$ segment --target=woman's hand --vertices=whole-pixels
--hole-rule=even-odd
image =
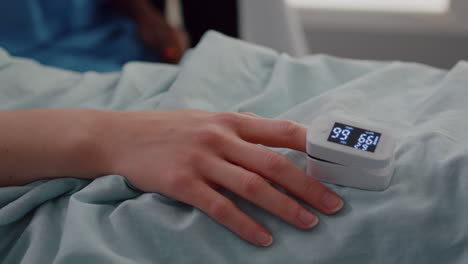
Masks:
[[[145,192],[156,192],[197,207],[244,239],[256,245],[267,246],[273,242],[270,232],[239,209],[228,199],[217,191],[219,187],[229,190],[263,208],[287,222],[301,229],[313,228],[318,222],[318,218],[294,199],[274,188],[268,181],[273,182],[320,211],[329,214],[335,213],[342,208],[343,202],[338,196],[316,180],[306,175],[283,156],[260,145],[288,148],[304,151],[306,143],[306,128],[291,121],[266,119],[251,114],[217,113],[194,110],[166,111],[106,112],[99,123],[104,129],[99,142],[106,165],[105,173],[113,173],[125,176],[131,184]]]
[[[296,167],[283,156],[260,145],[288,148],[304,151],[306,143],[306,128],[290,121],[266,119],[251,114],[217,113],[195,110],[155,111],[113,111],[69,109],[27,110],[0,111],[0,122],[9,126],[0,132],[0,186],[20,185],[41,179],[67,176],[90,179],[109,174],[119,174],[125,176],[132,185],[146,192],[156,192],[197,207],[243,238],[257,245],[267,246],[272,243],[271,233],[236,207],[231,201],[216,190],[220,187],[231,191],[302,229],[313,228],[318,222],[318,218],[292,198],[271,186],[269,182],[275,183],[322,212],[332,214],[341,209],[343,202],[331,191]]]

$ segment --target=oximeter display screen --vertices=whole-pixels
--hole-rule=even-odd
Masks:
[[[328,141],[343,145],[357,149],[370,152],[374,152],[379,142],[381,135],[379,132],[371,131],[356,127],[336,122],[330,132],[328,139]]]

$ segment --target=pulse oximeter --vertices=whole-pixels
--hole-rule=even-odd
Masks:
[[[340,185],[372,190],[382,190],[388,187],[394,171],[394,155],[396,144],[396,140],[389,132],[379,128],[374,128],[362,123],[350,120],[328,116],[324,116],[315,119],[311,122],[307,132],[307,174],[321,181]]]

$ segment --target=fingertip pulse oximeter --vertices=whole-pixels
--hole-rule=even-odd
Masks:
[[[394,153],[396,145],[396,139],[389,132],[379,128],[371,127],[365,124],[346,119],[329,116],[324,116],[315,119],[311,122],[307,132],[307,174],[321,181],[346,186],[370,190],[384,190],[389,186],[394,170]]]

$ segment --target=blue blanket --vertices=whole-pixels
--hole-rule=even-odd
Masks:
[[[236,196],[227,194],[237,205],[272,231],[276,242],[269,248],[256,247],[240,239],[197,209],[155,193],[141,193],[129,187],[124,177],[117,175],[104,176],[91,182],[72,178],[39,181],[24,186],[0,188],[0,263],[306,263],[468,263],[468,143],[466,139],[468,127],[468,63],[461,62],[448,72],[414,63],[357,61],[319,55],[298,59],[212,33],[205,36],[201,44],[186,57],[180,67],[136,62],[127,64],[121,73],[99,74],[91,72],[82,74],[42,66],[28,60],[13,58],[0,51],[0,105],[1,109],[47,108],[158,109],[197,108],[215,111],[248,111],[267,117],[295,120],[305,124],[315,116],[332,111],[358,116],[373,125],[392,131],[400,139],[396,151],[396,170],[388,190],[378,192],[328,185],[343,197],[346,203],[342,212],[334,216],[319,215],[321,219],[319,226],[309,231],[299,230]],[[278,149],[300,168],[305,168],[305,157],[302,152]]]

